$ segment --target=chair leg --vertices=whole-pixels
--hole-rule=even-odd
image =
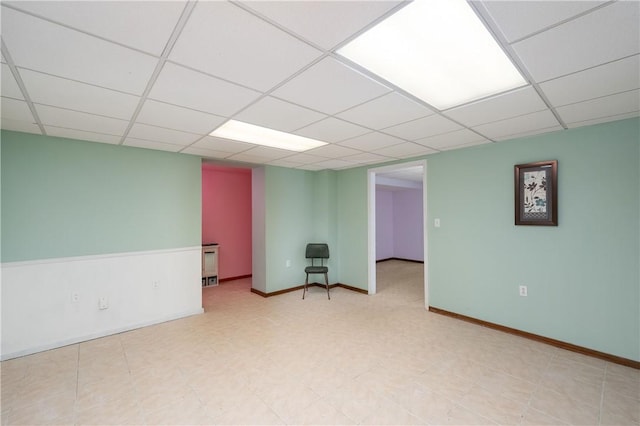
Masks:
[[[324,273],[326,286],[328,298],[330,301],[330,292],[329,288],[328,277],[327,273]]]
[[[308,282],[308,278],[309,274],[307,272],[304,286],[302,299],[304,300],[306,291],[307,291]]]

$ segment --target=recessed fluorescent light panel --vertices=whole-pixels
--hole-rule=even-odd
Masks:
[[[415,0],[337,51],[341,55],[356,63],[398,87],[441,110],[526,85],[525,80],[490,34],[465,0]]]
[[[300,152],[325,145],[328,143],[320,141],[255,125],[234,120],[230,120],[209,134],[211,136],[240,141],[265,146]]]

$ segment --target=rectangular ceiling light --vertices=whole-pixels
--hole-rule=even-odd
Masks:
[[[479,19],[465,0],[415,0],[402,9],[339,49],[338,53],[400,88],[441,110],[526,85],[527,83]]]
[[[265,146],[300,152],[325,145],[328,143],[320,141],[255,125],[234,120],[230,120],[209,134],[211,136],[240,141]]]

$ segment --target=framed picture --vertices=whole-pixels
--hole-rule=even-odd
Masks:
[[[515,169],[515,225],[558,226],[557,210],[557,160],[552,160],[516,165]]]

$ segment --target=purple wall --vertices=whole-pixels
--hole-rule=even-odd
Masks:
[[[423,213],[422,190],[414,189],[391,190],[382,188],[376,188],[376,259],[380,260],[394,257],[404,259],[424,261],[423,237]]]
[[[393,198],[393,191],[381,189],[376,189],[376,260],[387,259],[393,257],[394,249]]]
[[[422,190],[412,189],[406,190],[394,191],[393,196],[394,242],[394,257],[412,260],[424,261],[423,228],[423,213]]]

